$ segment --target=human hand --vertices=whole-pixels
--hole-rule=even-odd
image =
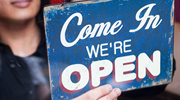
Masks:
[[[121,90],[119,88],[115,88],[113,89],[111,85],[107,84],[108,85],[104,85],[97,88],[89,91],[84,94],[83,94],[78,97],[72,100],[117,100],[117,97],[121,94]]]

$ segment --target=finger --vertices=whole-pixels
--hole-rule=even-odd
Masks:
[[[74,99],[75,100],[96,100],[104,96],[105,95],[106,95],[112,91],[112,86],[108,84],[109,85],[104,85],[97,88],[89,91],[82,95]]]
[[[104,95],[106,96],[100,98],[99,100],[117,100],[117,97],[121,94],[121,90],[118,88],[113,89],[108,95]]]

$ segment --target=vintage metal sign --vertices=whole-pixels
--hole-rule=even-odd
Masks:
[[[104,84],[110,84],[114,87],[118,87],[123,91],[170,83],[172,79],[172,70],[173,48],[173,0],[101,0],[97,0],[95,1],[90,1],[71,3],[55,5],[51,5],[44,8],[45,32],[46,30],[47,47],[49,64],[52,96],[53,100],[66,99],[71,99],[80,95],[89,90]]]

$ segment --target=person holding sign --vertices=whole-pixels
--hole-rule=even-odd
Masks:
[[[0,0],[0,100],[50,100],[50,90],[48,86],[48,83],[45,78],[42,72],[41,67],[47,67],[46,46],[44,38],[44,30],[41,23],[42,19],[37,20],[42,12],[43,11],[38,12],[40,8],[40,4],[44,4],[45,0]],[[78,97],[73,100],[86,100],[91,99],[108,100],[112,100],[118,97],[121,93],[120,89],[112,89],[112,86],[108,85],[105,85],[88,92],[79,97]]]
[[[50,99],[50,90],[41,70],[41,67],[47,67],[46,46],[44,38],[44,33],[41,21],[43,19],[37,20],[39,17],[38,13],[40,6],[46,0],[39,1],[41,0],[0,0],[0,100],[36,100],[34,99],[41,100]],[[112,86],[108,85],[100,86],[100,87],[83,94],[73,100],[86,100],[91,99],[108,100],[112,100],[116,98],[121,94],[120,89],[112,89]],[[166,85],[162,86],[149,88],[140,90],[136,90],[122,93],[123,94],[128,97],[140,97],[146,95],[153,95],[157,94],[161,92],[165,89]]]

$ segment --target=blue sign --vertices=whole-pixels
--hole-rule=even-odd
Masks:
[[[44,9],[44,16],[47,46],[50,75],[52,99],[54,100],[65,99],[72,99],[88,91],[89,90],[105,84],[110,84],[114,87],[118,87],[123,91],[127,91],[136,89],[165,84],[171,82],[172,78],[173,42],[173,0],[99,0],[94,1],[89,1],[46,6]]]

